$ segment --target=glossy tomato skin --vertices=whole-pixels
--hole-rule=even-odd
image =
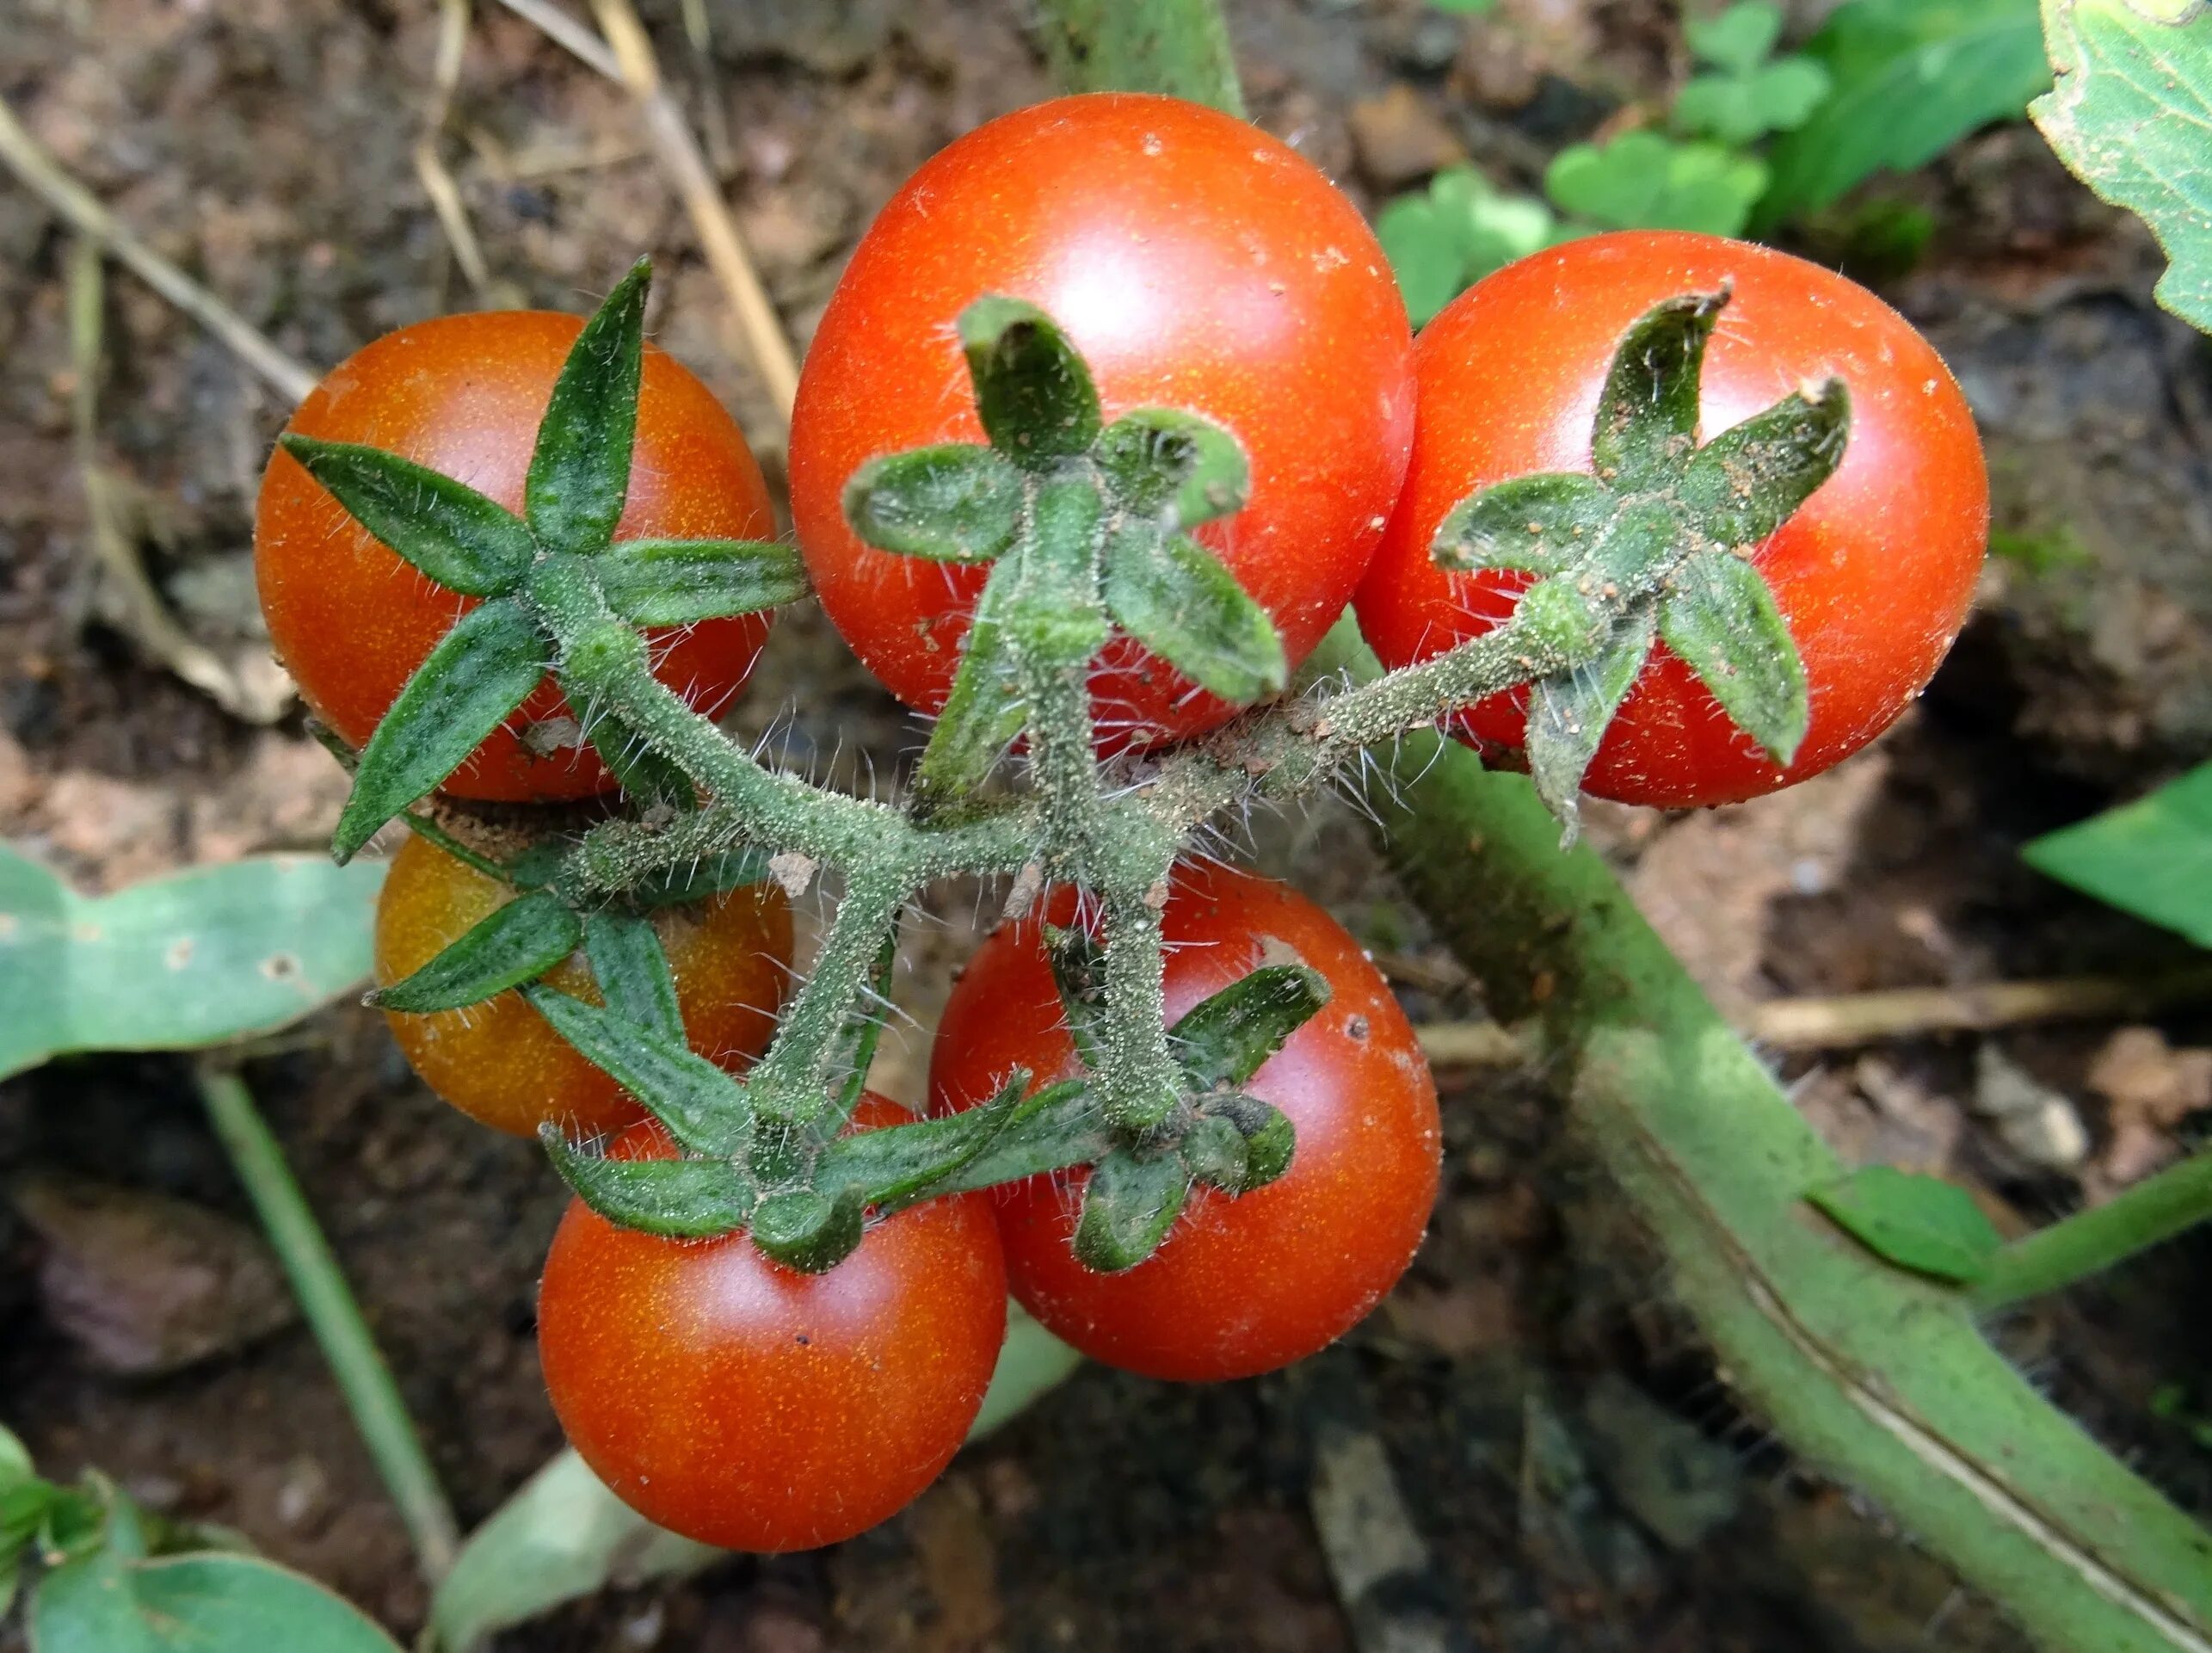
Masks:
[[[410,325],[370,343],[328,374],[293,416],[287,432],[382,447],[451,476],[518,512],[536,433],[561,365],[582,326],[579,318],[547,311],[460,314]],[[413,670],[473,601],[434,586],[358,526],[293,457],[278,448],[264,476],[255,523],[256,580],[274,645],[311,710],[351,745],[363,745]],[[774,534],[772,509],[761,472],[733,420],[696,376],[651,344],[646,347],[629,496],[615,538],[769,538]],[[529,725],[570,715],[550,680],[442,786],[447,793],[470,799],[508,801],[571,799],[611,789],[613,779],[588,748],[533,752],[517,732]],[[747,614],[652,635],[658,675],[710,716],[724,708],[742,687],[767,632],[766,617]]]
[[[540,1356],[553,1406],[571,1443],[604,1483],[649,1520],[701,1542],[742,1551],[780,1552],[838,1542],[887,1519],[925,1490],[955,1454],[979,1409],[1005,1335],[1005,1270],[986,1195],[935,1199],[872,1224],[857,1251],[823,1275],[801,1274],[769,1261],[742,1233],[706,1242],[676,1243],[615,1227],[576,1202],[563,1218],[547,1259],[538,1310]],[[638,1126],[616,1145],[624,1156],[664,1156],[671,1150],[658,1126]],[[855,1115],[862,1129],[897,1123],[910,1116],[872,1096]]]
[[[1660,646],[1601,744],[1584,784],[1590,793],[1631,803],[1678,807],[1740,801],[1821,772],[1882,733],[1927,682],[1963,622],[1987,545],[1988,497],[1981,447],[1969,407],[1945,364],[1910,324],[1866,290],[1815,264],[1748,244],[1679,231],[1631,231],[1589,237],[1527,258],[1479,282],[1429,324],[1415,344],[1420,423],[1405,490],[1356,603],[1362,632],[1387,666],[1408,665],[1500,624],[1525,576],[1444,573],[1430,559],[1430,544],[1445,514],[1476,489],[1528,472],[1591,470],[1590,426],[1613,350],[1633,322],[1662,299],[1688,292],[1733,288],[1705,355],[1701,441],[1807,385],[1835,375],[1851,392],[1852,423],[1840,467],[1754,555],[1801,651],[1810,692],[1810,730],[1786,771],[1755,749],[1680,661]],[[1472,707],[1459,732],[1479,748],[1517,749],[1525,723],[1525,691]]]
[[[607,1075],[582,1058],[515,991],[508,990],[465,1009],[428,1015],[385,1013],[394,1036],[413,1068],[441,1097],[480,1122],[514,1135],[530,1136],[549,1120],[576,1138],[620,1130],[642,1117],[640,1107]],[[767,883],[738,888],[693,907],[665,909],[656,918],[693,1048],[724,1067],[742,1066],[766,1048],[789,978],[793,933],[789,903],[779,888]],[[403,979],[515,895],[511,888],[468,867],[419,836],[410,835],[390,867],[379,898],[373,939],[374,978],[381,987]],[[600,1002],[598,990],[584,966],[571,959],[547,975],[550,986]]]
[[[1396,499],[1414,429],[1409,337],[1404,310],[1378,244],[1350,202],[1297,153],[1248,123],[1172,97],[1094,93],[1011,113],[967,134],[927,163],[886,206],[860,244],[810,345],[798,391],[791,455],[793,511],[814,584],[847,645],[906,704],[933,713],[944,704],[984,568],[935,565],[868,548],[850,534],[840,508],[845,481],[867,460],[930,443],[983,439],[953,322],[969,302],[992,293],[1031,299],[1055,318],[1090,364],[1107,418],[1142,406],[1169,406],[1207,415],[1236,433],[1252,460],[1252,502],[1238,515],[1197,532],[1276,620],[1293,665],[1310,651],[1350,598]],[[1110,646],[1093,686],[1102,742],[1187,735],[1221,723],[1231,711],[1123,638]]]
[[[1434,1084],[1406,1018],[1380,974],[1333,917],[1284,885],[1227,868],[1190,867],[1179,871],[1162,919],[1168,947],[1165,993],[1170,1021],[1260,964],[1299,958],[1329,980],[1333,999],[1260,1069],[1246,1089],[1283,1110],[1297,1132],[1293,1163],[1279,1181],[1234,1200],[1202,1185],[1161,1249],[1135,1268],[1109,1276],[1083,1268],[1070,1250],[1080,1179],[1038,1177],[994,1193],[1014,1294],[1049,1329],[1097,1360],[1160,1379],[1211,1382],[1269,1372],[1319,1350],[1360,1321],[1405,1271],[1421,1239],[1439,1187],[1440,1132]],[[952,1112],[987,1100],[1008,1070],[1026,1066],[1042,1084],[1078,1071],[1035,917],[1001,928],[976,955],[950,998],[932,1054],[932,1111]],[[1072,895],[1058,891],[1044,916],[1063,925],[1075,916]]]

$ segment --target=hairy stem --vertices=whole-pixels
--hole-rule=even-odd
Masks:
[[[2101,1206],[2082,1211],[2012,1243],[1999,1253],[1989,1274],[1975,1290],[1976,1308],[1989,1311],[2059,1289],[2105,1270],[2212,1216],[2212,1151],[2200,1151],[2132,1187]]]

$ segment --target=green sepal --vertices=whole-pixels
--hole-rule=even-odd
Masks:
[[[852,475],[842,494],[842,510],[855,534],[870,546],[890,552],[953,563],[981,563],[998,557],[1013,544],[1019,531],[1026,490],[1021,471],[994,447],[954,442],[895,453],[868,461]]]
[[[686,811],[696,805],[697,793],[690,780],[673,761],[653,749],[621,718],[602,708],[590,707],[580,688],[564,677],[560,682],[571,714],[578,719],[585,739],[625,795],[644,803],[662,802]]]
[[[1750,563],[1728,551],[1695,552],[1677,572],[1659,610],[1658,632],[1671,651],[1690,666],[1730,719],[1779,765],[1788,765],[1807,732],[1809,713],[1807,681],[1796,644],[1765,580]]]
[[[500,906],[408,977],[367,995],[367,1002],[379,1008],[411,1014],[433,1014],[475,1004],[508,989],[536,979],[571,955],[584,938],[584,926],[573,911],[548,891],[527,891]]]
[[[841,1136],[827,1147],[815,1181],[823,1191],[858,1188],[870,1206],[893,1206],[940,1181],[983,1154],[1007,1127],[1035,1114],[1052,1099],[1026,1097],[1032,1075],[1018,1068],[1006,1076],[995,1095],[983,1105],[941,1117]]]
[[[582,922],[582,936],[588,961],[608,1009],[674,1043],[681,1045],[686,1036],[673,973],[656,929],[649,918],[613,910],[592,911]]]
[[[1526,571],[1541,576],[1562,573],[1587,557],[1618,509],[1613,493],[1591,476],[1570,472],[1534,474],[1494,484],[1458,503],[1443,520],[1432,542],[1432,558],[1439,567],[1455,571],[1492,570]]]
[[[752,1109],[742,1086],[731,1076],[693,1052],[614,1012],[537,984],[520,990],[563,1039],[612,1077],[665,1126],[680,1147],[695,1155],[729,1158],[744,1153],[751,1137]]]
[[[440,785],[518,707],[543,679],[551,658],[548,645],[530,618],[514,602],[502,599],[485,602],[461,616],[402,689],[361,751],[351,792],[334,835],[333,855],[341,864],[348,860],[389,820]]]
[[[1830,379],[1809,398],[1798,392],[1714,437],[1692,455],[1683,478],[1680,497],[1702,529],[1722,547],[1748,549],[1765,541],[1832,475],[1843,459],[1850,429],[1850,397],[1844,382]]]
[[[841,1027],[827,1061],[828,1070],[844,1074],[834,1107],[835,1123],[841,1124],[849,1118],[863,1095],[867,1077],[891,1004],[890,990],[897,955],[898,929],[895,922],[886,934],[871,973],[868,987]]]
[[[1179,1064],[1197,1090],[1242,1085],[1302,1027],[1329,1002],[1332,990],[1323,976],[1302,964],[1260,966],[1192,1008],[1168,1031],[1168,1037]]]
[[[813,1188],[785,1188],[764,1196],[753,1212],[751,1230],[754,1243],[767,1256],[786,1267],[807,1274],[825,1273],[856,1250],[864,1235],[866,1205],[859,1189],[847,1187],[832,1196]]]
[[[1684,294],[1661,302],[1639,318],[1617,346],[1599,401],[1592,437],[1593,460],[1598,477],[1624,492],[1654,487],[1679,474],[1696,441],[1701,401],[1704,350],[1728,293],[1725,292]]]
[[[708,540],[628,540],[614,541],[591,563],[610,608],[625,621],[644,627],[673,627],[762,611],[803,598],[810,589],[798,549],[776,541]]]
[[[964,796],[982,782],[1026,721],[1026,702],[1020,692],[1018,663],[1004,620],[1019,574],[1018,558],[995,567],[978,599],[962,648],[961,662],[915,775],[919,803],[930,809]]]
[[[525,486],[526,521],[537,540],[552,551],[588,554],[607,546],[621,515],[630,479],[643,361],[643,314],[650,278],[650,261],[640,259],[586,323],[563,365],[537,435]]]
[[[1063,1009],[1063,1020],[1080,1062],[1088,1072],[1103,1071],[1104,1061],[1096,1032],[1105,1011],[1105,953],[1095,937],[1083,929],[1049,930],[1046,938],[1052,976]]]
[[[957,324],[973,381],[979,417],[993,447],[1025,469],[1049,469],[1060,460],[1086,453],[1100,434],[1100,404],[1087,365],[1054,322],[1037,306],[1015,299],[991,294],[971,302],[960,314]]]
[[[1137,1266],[1150,1256],[1165,1238],[1186,1205],[1191,1183],[1190,1174],[1180,1156],[1172,1153],[1142,1156],[1125,1148],[1118,1148],[1096,1163],[1085,1187],[1073,1241],[1074,1254],[1081,1264],[1099,1273],[1118,1273]]]
[[[1286,686],[1289,668],[1281,638],[1266,611],[1248,594],[1213,553],[1184,534],[1162,537],[1151,524],[1129,520],[1111,533],[1105,554],[1103,595],[1106,608],[1119,626],[1201,687],[1235,705],[1248,705]]]
[[[569,1143],[550,1121],[539,1128],[540,1139],[558,1173],[588,1208],[617,1225],[668,1238],[703,1239],[727,1235],[744,1226],[752,1216],[756,1193],[742,1167],[727,1157],[620,1159],[590,1154]]]
[[[391,453],[364,445],[328,441],[289,433],[278,441],[365,530],[431,581],[453,591],[480,598],[511,590],[529,567],[537,550],[528,527],[504,507],[460,482]]]
[[[1194,1179],[1217,1187],[1233,1197],[1250,1192],[1279,1178],[1288,1169],[1295,1153],[1295,1128],[1279,1109],[1258,1098],[1232,1090],[1208,1096],[1179,1146],[1184,1163]]]
[[[1211,420],[1180,409],[1148,408],[1132,410],[1105,429],[1094,456],[1108,479],[1120,509],[1174,528],[1187,528],[1239,511],[1250,497],[1249,459],[1232,433]]]
[[[1115,1141],[1080,1078],[1048,1084],[1017,1103],[1009,1117],[991,1130],[978,1150],[921,1187],[875,1201],[878,1210],[887,1212],[939,1195],[985,1189],[1096,1162],[1112,1150]],[[866,1138],[841,1138],[839,1149]],[[938,1121],[927,1121],[924,1128],[933,1130]],[[903,1133],[915,1127],[897,1127]],[[960,1119],[981,1110],[968,1110]]]
[[[1212,1186],[1233,1195],[1244,1191],[1250,1155],[1244,1137],[1229,1119],[1204,1114],[1193,1121],[1177,1146],[1187,1172],[1195,1181]]]
[[[1601,652],[1589,663],[1540,680],[1531,688],[1524,747],[1534,789],[1562,824],[1562,847],[1570,846],[1579,834],[1579,798],[1582,780],[1610,723],[1650,656],[1655,632],[1653,604],[1640,601],[1624,615]]]
[[[632,888],[628,895],[633,902],[648,908],[693,904],[761,881],[768,876],[769,853],[757,846],[720,851],[681,867],[656,869]]]

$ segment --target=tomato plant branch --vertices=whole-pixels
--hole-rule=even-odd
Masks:
[[[1989,1311],[2069,1286],[2114,1266],[2212,1217],[2212,1152],[2199,1151],[2131,1187],[2100,1206],[2085,1209],[2014,1242],[1998,1253],[1988,1274],[1974,1294],[1976,1307]]]

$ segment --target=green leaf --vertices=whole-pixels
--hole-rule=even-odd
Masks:
[[[891,986],[897,958],[898,929],[896,922],[886,934],[872,971],[868,990],[862,995],[840,1029],[826,1064],[826,1071],[843,1074],[835,1111],[838,1122],[848,1119],[864,1095],[867,1076],[892,1004]]]
[[[1688,293],[1663,301],[1637,318],[1615,350],[1593,422],[1593,460],[1599,477],[1624,492],[1655,488],[1680,473],[1692,450],[1698,426],[1704,351],[1728,294],[1722,293]]]
[[[1830,72],[1833,90],[1803,125],[1777,141],[1768,154],[1771,179],[1758,206],[1755,229],[1768,230],[1785,219],[1825,207],[1877,170],[1910,171],[1925,164],[1966,133],[1993,121],[2019,117],[2033,96],[2051,83],[2034,0],[1848,0],[1802,50]]]
[[[798,600],[810,591],[802,557],[796,547],[773,541],[634,540],[616,541],[594,559],[594,568],[610,608],[626,622],[643,627],[679,626],[760,611]]]
[[[280,438],[280,445],[305,467],[368,533],[435,583],[465,595],[484,598],[509,590],[529,568],[537,549],[527,527],[503,506],[453,479],[397,455],[372,447],[288,434]]]
[[[652,1032],[616,1013],[538,984],[520,990],[559,1034],[595,1065],[611,1076],[666,1127],[679,1146],[695,1155],[729,1157],[742,1153],[751,1136],[751,1107],[742,1086],[734,1077],[682,1045]]]
[[[1397,278],[1411,318],[1416,326],[1426,324],[1466,287],[1513,262],[1581,233],[1562,224],[1541,199],[1498,191],[1481,173],[1463,166],[1438,172],[1424,190],[1402,196],[1388,204],[1377,218],[1376,232]]]
[[[376,862],[341,869],[320,856],[270,855],[189,870],[96,898],[80,896],[44,867],[0,844],[0,1078],[72,1051],[194,1049],[283,1027],[350,990],[371,971],[371,916],[385,868]]]
[[[1546,172],[1545,189],[1558,207],[1609,228],[1679,229],[1729,237],[1741,232],[1753,207],[1767,187],[1767,169],[1759,160],[1720,145],[1699,142],[1676,143],[1656,133],[1642,129],[1620,134],[1602,148],[1586,144],[1572,145],[1556,157]]]
[[[2184,0],[2127,4],[2119,0],[2051,0],[2046,9],[2049,59],[2058,70],[2057,85],[2031,105],[2030,114],[2061,160],[2103,199],[2137,213],[2147,223],[2172,261],[2154,294],[2164,306],[2202,330],[2212,331],[2212,182],[2208,182],[2206,125],[2212,105],[2212,14]]]
[[[674,976],[656,929],[648,918],[605,909],[588,915],[582,922],[583,941],[592,972],[609,1009],[675,1044],[682,1044],[686,1037]]]
[[[569,1144],[554,1124],[540,1126],[540,1139],[561,1178],[590,1209],[618,1225],[666,1238],[699,1239],[717,1237],[742,1229],[753,1213],[756,1193],[747,1173],[730,1157],[619,1159],[588,1153]]]
[[[3,1495],[14,1489],[34,1479],[34,1464],[28,1450],[16,1435],[4,1426],[0,1426],[0,1495]]]
[[[1106,428],[1095,455],[1124,511],[1155,520],[1168,528],[1189,528],[1239,510],[1249,501],[1249,460],[1235,436],[1224,428],[1200,416],[1174,409],[1148,408],[1133,410]]]
[[[334,836],[333,854],[341,864],[348,860],[389,820],[441,783],[542,682],[551,659],[548,646],[525,611],[511,601],[496,599],[464,614],[404,686],[361,751],[353,787]]]
[[[1537,793],[1562,824],[1562,846],[1571,845],[1579,833],[1579,799],[1582,780],[1612,719],[1649,657],[1655,634],[1655,618],[1650,603],[1637,603],[1623,619],[1601,654],[1589,664],[1541,680],[1531,688],[1524,741],[1531,779]]]
[[[1900,1268],[1956,1283],[1970,1284],[1984,1276],[2002,1241],[1993,1226],[1965,1190],[1939,1179],[1876,1165],[1863,1168],[1834,1182],[1807,1191],[1807,1199],[1865,1247]]]
[[[1085,1187],[1072,1244],[1076,1256],[1085,1266],[1100,1273],[1118,1273],[1137,1266],[1150,1256],[1166,1237],[1187,1202],[1191,1177],[1180,1157],[1171,1153],[1143,1158],[1118,1147],[1095,1164]]]
[[[1100,433],[1100,404],[1087,366],[1051,319],[1034,305],[1018,299],[994,295],[973,300],[960,314],[958,325],[976,391],[979,416],[994,447],[1024,468],[1048,468],[1059,459],[1086,453]]]
[[[1457,571],[1495,570],[1531,572],[1541,576],[1563,572],[1585,557],[1611,523],[1617,509],[1612,491],[1584,473],[1540,473],[1507,480],[1485,488],[1455,506],[1439,526],[1431,552],[1439,567]]]
[[[1168,1031],[1171,1049],[1194,1089],[1203,1090],[1243,1084],[1295,1033],[1329,1002],[1332,992],[1325,978],[1301,964],[1260,966],[1192,1008]]]
[[[408,977],[368,996],[380,1008],[412,1014],[431,1014],[475,1004],[501,991],[536,979],[569,957],[583,940],[583,928],[574,912],[549,891],[528,891],[500,906]]]
[[[1809,714],[1806,679],[1796,646],[1763,577],[1749,562],[1728,552],[1700,552],[1685,560],[1660,607],[1659,633],[1670,650],[1687,663],[1730,719],[1779,765],[1789,764],[1806,733]]]
[[[1809,400],[1799,392],[1720,434],[1696,452],[1685,473],[1680,498],[1695,515],[1698,528],[1722,547],[1747,550],[1765,542],[1832,474],[1844,458],[1850,434],[1851,394],[1841,380],[1830,379]]]
[[[1685,40],[1697,60],[1739,73],[1748,73],[1765,61],[1780,38],[1784,19],[1779,9],[1761,0],[1741,0],[1723,11],[1712,16],[1687,18],[1684,24]]]
[[[525,484],[526,519],[533,534],[549,549],[586,554],[607,547],[623,511],[630,478],[643,362],[643,315],[650,279],[650,260],[639,260],[584,325],[563,366],[538,434]]]
[[[755,847],[722,851],[679,867],[656,870],[631,889],[630,897],[637,904],[649,908],[694,903],[767,879],[769,855],[765,849]]]
[[[196,1554],[129,1562],[104,1547],[54,1569],[40,1581],[28,1612],[31,1642],[37,1653],[230,1653],[243,1650],[313,1650],[313,1653],[398,1653],[395,1644],[353,1607],[315,1582],[257,1557],[231,1553]]]
[[[2147,796],[2035,840],[2023,848],[2023,858],[2037,871],[2117,909],[2182,934],[2200,947],[2212,948],[2212,762],[2194,768]]]
[[[1181,534],[1163,538],[1149,524],[1125,522],[1110,535],[1105,555],[1103,595],[1107,609],[1122,628],[1198,685],[1234,705],[1248,705],[1286,686],[1288,661],[1272,620],[1210,551]]]
[[[625,794],[642,802],[662,802],[683,811],[695,806],[696,789],[674,761],[650,748],[643,737],[621,718],[601,706],[591,706],[588,697],[564,679],[561,685],[572,714],[581,719],[588,743]]]
[[[1810,119],[1833,89],[1832,77],[1822,65],[1809,58],[1791,56],[1747,73],[1703,75],[1691,79],[1678,96],[1671,116],[1676,128],[1688,134],[1709,136],[1728,145],[1741,147],[1771,133],[1796,129]]]
[[[989,1150],[1001,1136],[1067,1101],[1081,1086],[1065,1082],[1028,1095],[1032,1076],[1026,1069],[1015,1069],[1003,1078],[999,1092],[987,1103],[952,1114],[840,1137],[827,1147],[816,1175],[816,1186],[826,1193],[858,1190],[865,1204],[885,1210],[894,1209],[915,1195],[940,1191],[935,1187]]]
[[[843,512],[853,531],[865,543],[890,552],[954,563],[985,562],[998,557],[1013,544],[1020,527],[1026,491],[1021,472],[995,448],[954,442],[888,455],[864,464],[848,480],[842,497]]]
[[[1019,668],[1005,619],[1020,571],[1011,560],[995,567],[977,601],[952,685],[915,774],[918,800],[931,809],[964,796],[981,783],[1022,728],[1026,718],[1026,703],[1020,691]]]

